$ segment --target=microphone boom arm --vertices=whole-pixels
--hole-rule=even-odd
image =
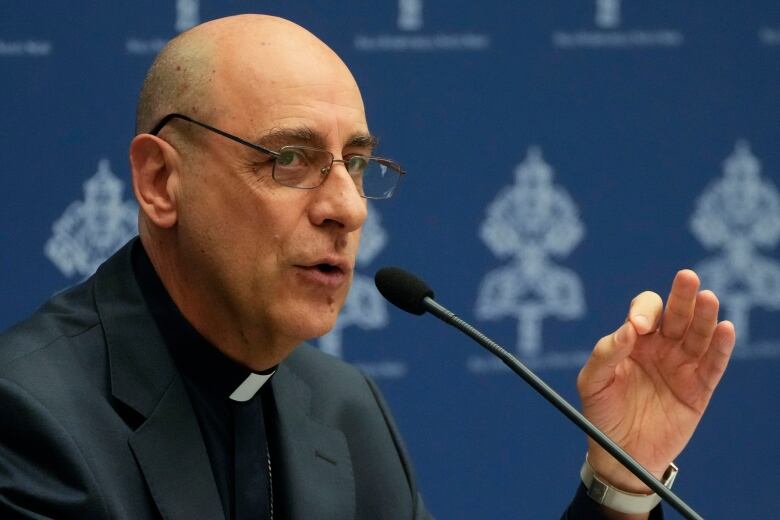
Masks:
[[[502,360],[507,366],[524,380],[548,401],[571,420],[579,428],[634,474],[638,478],[659,495],[688,520],[704,520],[698,514],[605,434],[594,425],[575,408],[505,349],[430,297],[426,295],[421,302],[424,308],[433,315],[464,333]]]

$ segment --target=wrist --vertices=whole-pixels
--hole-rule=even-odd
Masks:
[[[632,493],[616,487],[602,476],[597,473],[591,465],[586,454],[586,458],[580,473],[583,484],[587,490],[588,496],[597,503],[611,510],[628,515],[639,515],[648,513],[660,503],[661,497],[654,493]],[[674,464],[670,464],[660,480],[664,486],[670,489],[678,471]]]
[[[650,488],[610,454],[601,447],[597,445],[589,445],[586,458],[595,473],[614,487],[626,492],[637,494],[650,494],[654,492]],[[657,480],[662,480],[663,476],[669,467],[668,463],[661,466],[649,465],[642,463],[645,469],[651,473]]]

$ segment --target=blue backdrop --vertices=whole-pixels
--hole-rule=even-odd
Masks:
[[[238,12],[260,11],[290,18],[318,34],[345,59],[362,87],[372,131],[381,137],[381,153],[399,160],[410,171],[396,198],[372,207],[351,299],[335,331],[317,342],[324,349],[360,366],[378,379],[405,434],[428,505],[439,518],[516,518],[522,508],[529,518],[556,518],[575,489],[586,442],[580,433],[531,391],[464,338],[425,317],[415,318],[386,307],[369,280],[382,264],[405,265],[427,278],[440,300],[514,350],[564,395],[575,400],[576,371],[595,341],[622,322],[630,298],[646,288],[665,294],[676,269],[695,266],[721,297],[724,315],[738,323],[736,356],[692,442],[679,460],[678,492],[708,519],[774,518],[780,461],[777,395],[780,388],[780,195],[780,3],[772,0],[703,2],[618,0],[449,2],[444,0],[323,1],[180,0],[117,2],[26,1],[0,5],[0,129],[2,158],[0,180],[0,327],[21,319],[53,293],[87,276],[94,266],[134,232],[135,208],[128,185],[127,147],[133,131],[134,104],[146,69],[165,40],[199,21]]]

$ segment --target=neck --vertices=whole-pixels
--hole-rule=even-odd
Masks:
[[[302,340],[295,338],[282,338],[252,323],[246,323],[236,317],[239,315],[218,299],[219,289],[203,284],[197,275],[197,265],[183,260],[175,247],[170,247],[167,238],[141,232],[141,241],[152,264],[165,289],[178,309],[195,330],[227,357],[253,371],[262,372],[279,364]]]

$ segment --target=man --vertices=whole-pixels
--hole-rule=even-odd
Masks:
[[[145,81],[138,107],[137,134],[129,147],[134,189],[139,205],[139,239],[129,243],[83,284],[60,295],[0,339],[0,399],[7,418],[0,426],[0,515],[4,518],[229,518],[364,519],[429,518],[416,487],[400,438],[374,385],[355,370],[300,343],[330,330],[346,298],[366,211],[365,197],[387,197],[400,170],[392,161],[372,158],[374,139],[369,132],[359,89],[344,63],[316,37],[288,21],[256,14],[214,20],[178,36],[160,53]],[[577,381],[587,416],[661,479],[693,432],[727,364],[735,340],[732,325],[717,321],[718,301],[689,270],[676,276],[665,310],[659,296],[645,292],[632,301],[625,324],[599,342]],[[595,504],[582,486],[564,518],[648,518],[654,503],[647,488],[591,442],[586,469],[614,488],[609,508]]]

